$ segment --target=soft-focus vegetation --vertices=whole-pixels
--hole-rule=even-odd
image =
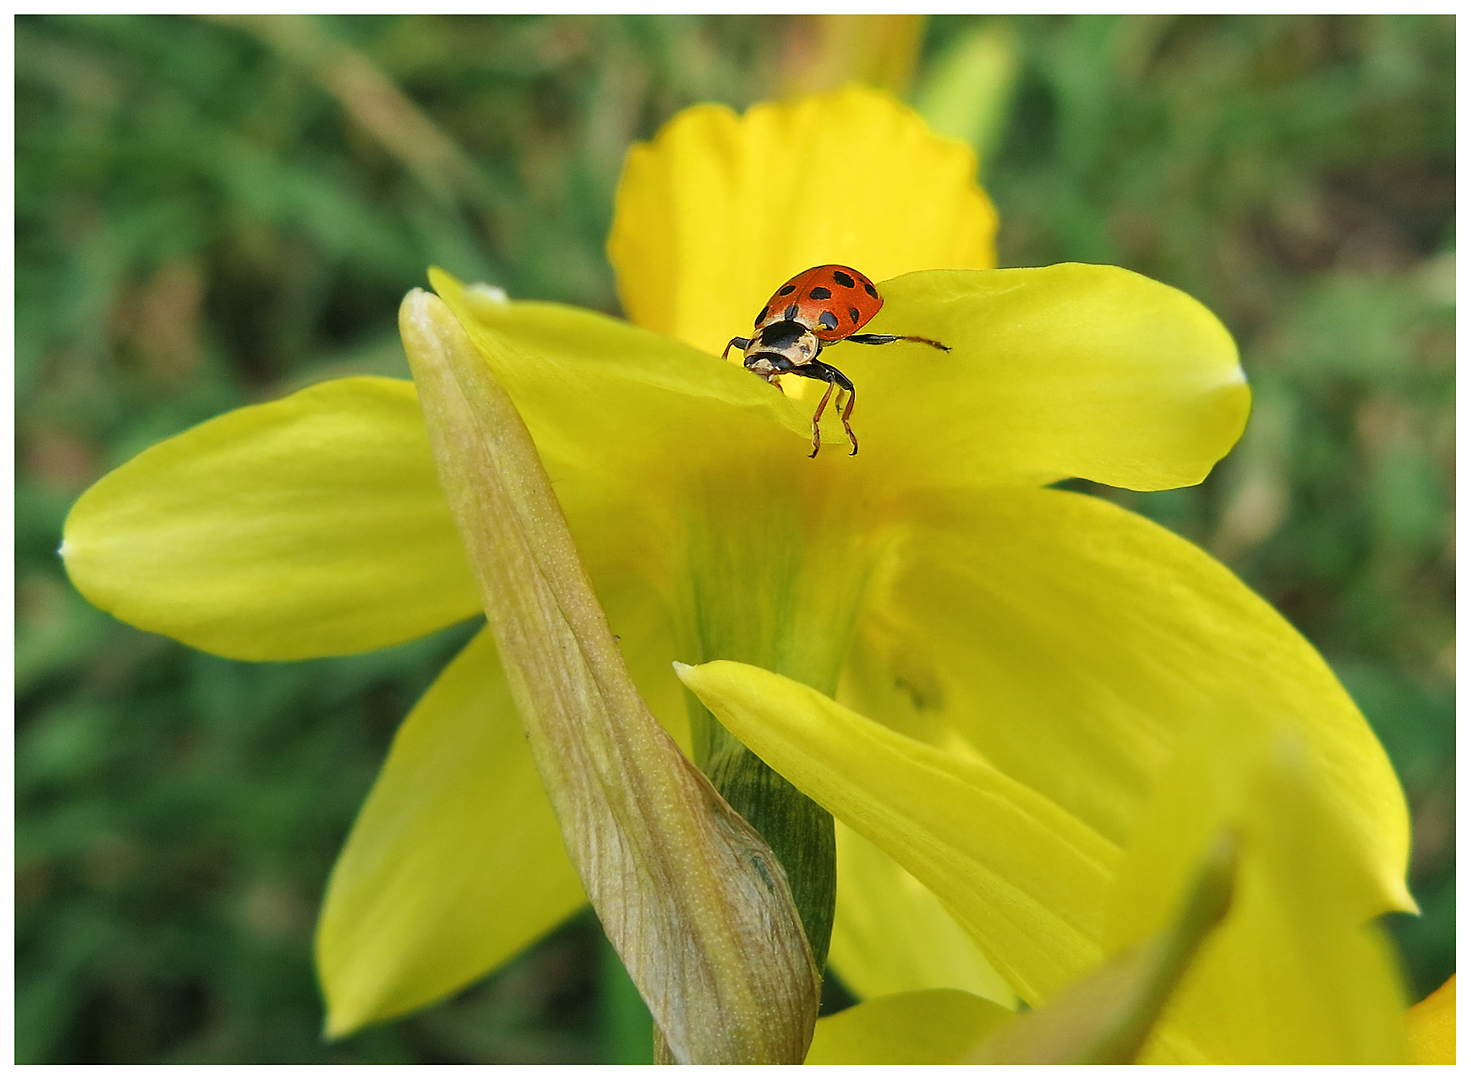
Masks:
[[[129,628],[92,609],[67,584],[55,552],[64,514],[84,486],[150,443],[224,410],[342,373],[408,374],[394,325],[399,300],[432,262],[511,292],[617,311],[603,249],[622,153],[682,106],[707,99],[734,105],[856,77],[900,88],[940,126],[975,142],[1002,219],[1001,266],[1072,260],[1117,263],[1185,289],[1211,306],[1238,337],[1257,400],[1244,442],[1199,489],[1112,496],[1209,548],[1274,603],[1323,651],[1379,733],[1402,777],[1416,821],[1411,883],[1425,914],[1393,921],[1416,997],[1454,969],[1453,568],[1454,22],[1448,17],[930,19],[878,25],[766,17],[399,17],[305,20],[72,17],[16,20],[17,755],[16,760],[16,1051],[19,1061],[632,1061],[648,1053],[647,1022],[587,915],[454,1001],[334,1044],[324,1044],[309,941],[324,878],[399,720],[473,627],[368,656],[283,665],[230,663]],[[865,155],[839,138],[813,153]]]

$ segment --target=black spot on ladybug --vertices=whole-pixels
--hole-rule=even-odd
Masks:
[[[854,279],[849,275],[841,271],[834,271],[832,277],[840,285],[846,288],[852,288],[855,284]]]
[[[865,281],[862,286],[868,294],[874,299],[878,299],[879,295],[872,283]]]
[[[838,321],[835,315],[829,311],[823,311],[819,317],[818,322],[819,325],[830,329],[836,329],[838,325]]]
[[[794,303],[785,308],[784,317],[787,320],[791,320],[795,318],[799,310],[798,304]]]
[[[791,293],[795,291],[796,286],[792,284],[788,284],[779,289],[777,295],[782,296],[790,295]]]
[[[860,319],[860,312],[855,308],[850,307],[848,311],[851,321],[856,325]]]
[[[816,300],[824,300],[830,298],[832,294],[830,290],[824,287],[819,286],[811,290],[809,294],[810,298]]]
[[[755,318],[754,325],[759,326],[762,321],[766,316],[769,310],[767,307],[763,307]]]

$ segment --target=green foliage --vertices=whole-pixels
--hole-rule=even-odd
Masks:
[[[585,918],[454,1001],[330,1046],[322,1042],[309,936],[326,873],[400,719],[470,628],[373,655],[289,665],[245,665],[203,656],[100,615],[71,590],[54,555],[67,507],[89,482],[149,444],[227,409],[346,372],[408,374],[394,331],[397,302],[433,262],[512,293],[618,310],[603,247],[623,151],[684,105],[711,98],[740,106],[778,92],[798,19],[680,17],[370,17],[294,21],[82,16],[18,18],[15,29],[17,490],[16,1051],[20,1061],[583,1061],[637,1058],[642,1016]],[[1426,914],[1394,921],[1409,971],[1424,992],[1454,967],[1452,586],[1454,31],[1450,17],[1138,18],[932,20],[914,99],[941,101],[991,148],[984,175],[1002,214],[1002,265],[1112,261],[1191,291],[1236,332],[1257,401],[1244,443],[1200,489],[1147,494],[1105,492],[1208,546],[1280,608],[1324,651],[1381,735],[1403,779],[1417,820],[1412,882]],[[996,91],[1015,72],[1009,119],[956,95]],[[967,41],[993,74],[970,79],[956,58]]]

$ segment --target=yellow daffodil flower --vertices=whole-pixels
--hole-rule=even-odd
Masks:
[[[670,662],[741,661],[722,694],[809,694],[802,716],[839,717],[822,747],[835,755],[823,799],[858,828],[838,827],[838,902],[831,957],[838,974],[862,997],[949,986],[1002,1004],[1040,1000],[1158,921],[1240,788],[1164,781],[1199,776],[1235,731],[1295,733],[1322,801],[1341,828],[1356,912],[1412,907],[1403,883],[1409,835],[1404,801],[1382,750],[1321,657],[1234,576],[1195,547],[1110,503],[1044,486],[1072,475],[1141,491],[1198,483],[1241,434],[1250,400],[1229,334],[1186,295],[1118,268],[1075,265],[992,271],[995,217],[964,145],[935,137],[892,97],[851,89],[786,105],[690,108],[628,156],[609,247],[629,323],[553,304],[509,302],[496,290],[433,273],[433,284],[525,419],[638,687],[657,718],[700,761],[711,753],[705,707],[684,692]],[[480,600],[440,489],[412,384],[356,377],[222,416],[148,450],[89,489],[68,517],[63,553],[77,588],[119,618],[224,656],[279,661],[381,648],[475,615]],[[487,633],[452,662],[407,718],[332,875],[316,945],[334,1035],[452,993],[522,949],[583,904]],[[926,336],[952,347],[836,345],[823,355],[855,381],[860,455],[844,456],[840,433],[814,461],[806,458],[816,384],[789,378],[784,394],[716,355],[787,276],[822,262],[854,266],[878,282],[887,303],[866,331]],[[932,866],[895,862],[892,842],[947,814],[993,844],[963,865],[996,916],[983,927]],[[1255,1049],[1245,1004],[1222,1019],[1181,1020],[1178,1056],[1236,1060]],[[888,771],[856,748],[887,747],[912,766]]]

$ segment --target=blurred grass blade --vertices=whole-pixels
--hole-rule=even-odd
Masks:
[[[479,582],[486,611],[537,764],[561,824],[565,842],[607,934],[651,1010],[673,1060],[683,1063],[801,1063],[811,1037],[821,984],[783,874],[766,844],[683,756],[639,697],[591,587],[533,442],[512,403],[448,308],[437,298],[416,290],[404,300],[400,320],[442,482]]]
[[[989,22],[959,34],[929,67],[914,94],[914,105],[935,133],[956,137],[972,145],[984,170],[1005,132],[1020,67],[1019,50],[1014,29],[1007,23]]]
[[[1161,934],[1121,954],[1056,996],[1042,1009],[1023,1015],[984,1042],[970,1059],[974,1063],[1037,1064],[1129,1064],[1136,1059],[1174,991],[1208,936],[1224,919],[1230,907],[1239,857],[1239,843],[1233,834],[1222,833],[1202,862],[1198,877],[1178,920]]]
[[[377,65],[356,49],[329,36],[314,15],[220,15],[213,18],[239,25],[272,47],[286,59],[305,70],[340,103],[352,119],[416,177],[424,187],[446,204],[464,197],[473,205],[484,201],[487,183],[480,169],[456,141],[415,104]]]

